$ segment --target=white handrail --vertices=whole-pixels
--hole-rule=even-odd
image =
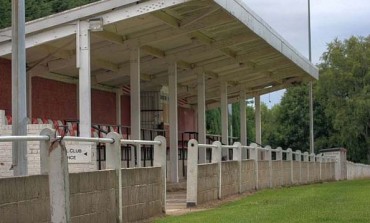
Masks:
[[[62,138],[64,139],[62,140],[66,141],[70,141],[83,142],[88,142],[105,143],[111,143],[111,144],[115,142],[115,140],[111,138],[101,138],[83,137],[66,136]],[[63,137],[59,136],[57,138],[59,139]]]
[[[0,142],[7,142],[24,141],[46,141],[50,140],[49,136],[33,135],[28,135],[26,136],[0,136]]]
[[[121,139],[121,144],[129,144],[140,145],[138,144],[143,145],[161,145],[161,142],[160,141],[156,141],[140,140],[129,140],[123,139],[122,141]]]

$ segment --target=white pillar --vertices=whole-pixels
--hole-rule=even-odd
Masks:
[[[117,89],[116,92],[116,124],[118,125],[122,125],[122,120],[121,116],[122,112],[121,109],[121,101],[122,91],[121,89]]]
[[[27,116],[32,120],[32,90],[32,78],[33,74],[32,76],[29,72],[27,75]]]
[[[19,1],[12,1],[12,116],[13,120],[12,125],[12,135],[27,135],[27,116],[26,75],[26,63],[25,40],[25,0],[21,0]],[[26,142],[17,141],[12,143],[12,152],[14,176],[28,175],[27,158],[27,146]]]
[[[205,108],[206,104],[205,99],[205,77],[204,72],[203,72],[196,74],[198,75],[197,90],[197,105],[198,125],[198,140],[200,144],[205,144],[206,142],[206,121]],[[203,148],[199,148],[199,163],[205,163],[206,161],[206,148],[201,147]]]
[[[168,68],[169,78],[169,113],[170,135],[170,182],[178,182],[178,114],[177,107],[178,109],[177,91],[177,63],[173,62]]]
[[[256,139],[256,143],[258,144],[262,144],[261,127],[261,105],[260,96],[256,96],[255,99],[255,121]]]
[[[220,83],[220,89],[221,105],[220,103],[221,109],[221,123],[222,139],[222,143],[226,145],[228,145],[228,106],[227,87],[227,82],[225,81]],[[228,155],[228,151],[223,149],[222,152],[222,157],[227,157]]]
[[[245,146],[248,145],[247,140],[247,127],[246,108],[246,92],[244,89],[240,91],[239,99],[240,111],[240,143]],[[242,159],[246,159],[247,157],[247,150],[242,150]]]
[[[78,46],[77,49],[77,68],[79,68],[79,117],[80,121],[79,125],[80,131],[80,136],[85,137],[91,137],[91,82],[90,49],[90,40],[89,23],[86,21],[80,21],[77,36],[78,34],[77,41]]]
[[[134,48],[130,50],[130,86],[131,90],[130,94],[131,104],[131,138],[135,140],[141,140],[141,133],[140,135],[141,128],[141,112],[140,89],[140,48]],[[137,167],[141,167],[141,146],[137,145],[136,149]],[[130,167],[135,167],[135,154],[133,150],[131,153],[131,160]]]

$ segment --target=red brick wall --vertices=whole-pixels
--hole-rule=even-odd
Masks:
[[[126,126],[130,126],[131,125],[130,121],[131,117],[130,102],[130,96],[128,95],[125,95],[121,96],[121,117],[122,125]]]
[[[6,115],[11,115],[11,61],[6,59],[0,58],[0,108],[1,110],[5,110]]]
[[[116,124],[116,94],[111,92],[107,92],[93,89],[91,93],[92,97],[92,123],[101,124],[112,124],[112,125]]]
[[[178,107],[178,126],[179,132],[190,131],[197,131],[197,127],[195,124],[196,114],[194,110],[189,108]]]
[[[36,118],[47,118],[59,120],[70,119],[77,119],[77,95],[76,85],[61,82],[42,78],[38,77],[32,77],[32,116]]]

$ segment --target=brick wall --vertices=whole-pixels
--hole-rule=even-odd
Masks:
[[[195,123],[196,115],[195,111],[192,109],[188,108],[178,107],[178,124],[179,132],[190,131],[197,131],[197,127]]]
[[[92,102],[91,106],[92,112],[92,123],[106,124],[110,124],[112,125],[116,124],[116,94],[111,92],[109,92],[93,89],[91,93]],[[121,110],[124,111],[126,110]]]
[[[5,110],[7,116],[11,114],[11,61],[6,59],[0,58],[0,108],[1,110]]]
[[[130,96],[128,95],[122,95],[121,98],[121,112],[122,110],[121,117],[122,125],[126,126],[130,126],[132,124],[130,123],[131,117],[131,113]]]
[[[12,163],[12,142],[0,142],[0,177],[8,177],[13,176],[13,172],[10,168]],[[40,174],[40,152],[39,148],[40,143],[37,141],[33,141],[31,142],[27,142],[28,171],[29,175],[33,175]],[[47,128],[51,128],[51,125],[40,124],[34,125],[27,125],[27,133],[30,135],[39,135],[42,129]],[[0,135],[11,135],[12,129],[12,125],[0,125]]]
[[[38,77],[32,77],[32,116],[36,118],[48,118],[56,120],[73,119],[77,119],[77,92],[76,85],[42,78]]]

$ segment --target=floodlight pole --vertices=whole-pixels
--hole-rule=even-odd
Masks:
[[[20,135],[27,135],[27,120],[26,83],[27,83],[26,76],[26,61],[25,38],[25,0],[13,0],[12,3],[12,135],[22,136]],[[12,166],[15,176],[28,175],[27,160],[27,146],[26,142],[17,141],[19,142],[13,142],[12,147],[12,157],[13,161]]]
[[[313,111],[313,85],[312,80],[309,84],[309,107],[310,125],[310,153],[314,153],[314,134]],[[308,0],[308,33],[309,51],[309,58],[310,62],[312,62],[311,41],[311,13],[310,0]]]

